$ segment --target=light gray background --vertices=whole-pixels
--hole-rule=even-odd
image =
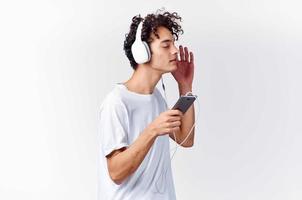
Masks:
[[[196,63],[194,91],[199,97],[200,107],[200,115],[197,121],[195,146],[191,149],[179,149],[172,163],[178,199],[233,200],[302,200],[301,122],[302,116],[301,72],[302,28],[301,2],[274,0],[259,1],[236,0],[224,1],[219,0],[205,1],[108,1],[104,2],[91,0],[81,1],[62,0],[58,1],[1,1],[0,6],[0,86],[1,90],[0,119],[0,199],[11,200],[67,200],[96,199],[96,149],[97,111],[102,100],[117,82],[126,81],[133,72],[122,50],[124,35],[128,30],[132,16],[139,14],[146,14],[164,6],[168,11],[177,11],[183,18],[183,27],[185,32],[178,44],[187,45],[195,54]],[[177,98],[177,86],[171,75],[165,75],[169,106],[173,105]]]

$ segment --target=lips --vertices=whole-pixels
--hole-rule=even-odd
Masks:
[[[178,60],[176,58],[172,60],[169,61],[172,62]]]

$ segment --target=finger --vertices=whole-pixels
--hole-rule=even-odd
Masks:
[[[184,59],[184,53],[183,48],[180,44],[179,48],[180,52],[179,50],[180,58],[180,60],[183,61]]]
[[[180,129],[180,127],[176,127],[172,128],[166,128],[164,132],[166,133],[170,133],[179,131]]]
[[[189,57],[188,48],[186,46],[184,49],[185,57],[185,61],[189,61]]]
[[[169,128],[179,127],[181,124],[181,122],[180,121],[177,121],[173,122],[169,124]]]
[[[168,120],[168,122],[172,122],[181,120],[181,117],[179,116],[172,116],[174,117],[170,117]]]
[[[190,59],[189,63],[194,63],[194,57],[193,52],[190,52]]]
[[[170,132],[176,132],[180,130],[180,127],[179,126],[177,127],[172,128],[172,131]]]
[[[177,115],[182,116],[183,114],[180,110],[176,109],[171,109],[173,110],[170,110],[169,114],[172,115]]]

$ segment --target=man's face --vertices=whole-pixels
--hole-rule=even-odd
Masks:
[[[174,38],[171,32],[166,28],[162,26],[157,28],[157,33],[160,37],[158,38],[152,33],[150,37],[152,38],[152,42],[150,44],[151,51],[152,53],[150,63],[151,67],[164,73],[171,72],[175,71],[177,68],[177,56],[178,50],[175,46],[174,42]]]

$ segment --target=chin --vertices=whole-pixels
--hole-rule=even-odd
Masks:
[[[177,64],[173,65],[173,67],[171,71],[173,72],[177,70],[177,65],[175,65]]]

